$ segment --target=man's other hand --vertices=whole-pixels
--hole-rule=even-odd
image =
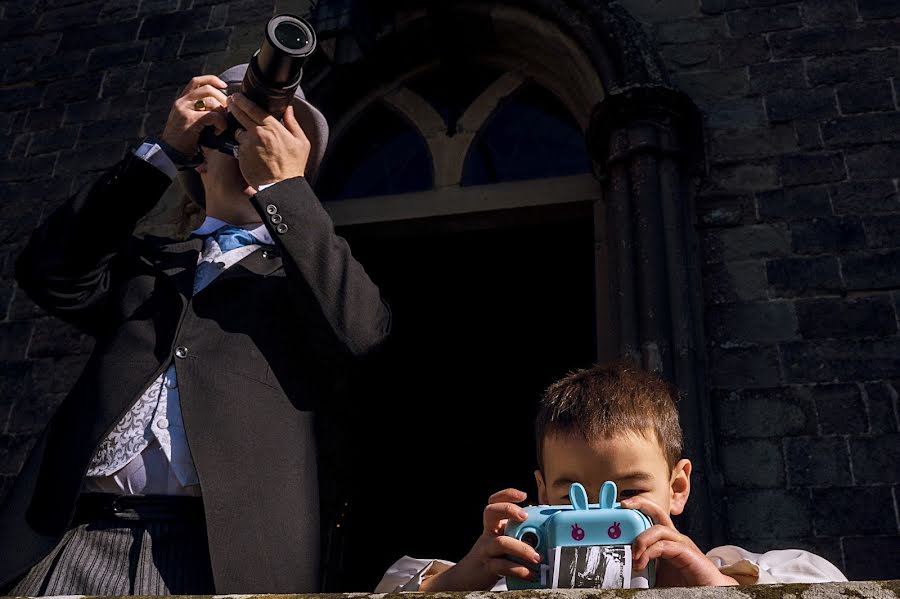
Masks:
[[[198,140],[203,129],[208,126],[213,126],[217,134],[224,132],[227,127],[224,111],[227,101],[224,91],[227,87],[226,83],[214,75],[206,75],[193,78],[182,91],[171,108],[161,139],[188,160],[198,152]]]

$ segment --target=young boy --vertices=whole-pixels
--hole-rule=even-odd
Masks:
[[[541,400],[535,428],[539,469],[535,471],[539,504],[567,504],[570,484],[578,481],[587,489],[591,503],[597,503],[600,486],[607,480],[616,482],[622,507],[640,510],[655,523],[632,543],[633,571],[643,570],[653,558],[657,560],[656,586],[718,586],[761,583],[843,581],[847,579],[829,561],[803,550],[782,550],[757,555],[734,546],[722,546],[704,554],[689,537],[678,532],[670,518],[683,512],[690,493],[691,461],[681,458],[682,438],[674,390],[656,376],[627,365],[613,364],[577,371],[549,387]],[[492,495],[483,515],[483,532],[467,555],[458,563],[404,557],[390,568],[375,591],[445,591],[506,590],[504,577],[530,578],[530,569],[510,559],[538,565],[540,556],[526,543],[503,535],[507,520],[524,521],[527,513],[515,503],[525,501],[526,493],[511,488]]]

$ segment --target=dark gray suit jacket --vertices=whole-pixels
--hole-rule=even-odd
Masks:
[[[136,224],[158,201],[171,182],[168,177],[144,161],[130,155],[90,187],[64,204],[35,232],[17,263],[16,278],[39,306],[95,336],[96,346],[81,376],[34,448],[0,511],[0,588],[29,568],[53,548],[69,525],[85,472],[97,446],[148,385],[174,360],[177,369],[186,434],[203,493],[216,593],[304,593],[318,591],[320,530],[313,414],[351,363],[380,345],[389,331],[390,315],[378,292],[303,178],[287,180],[265,189],[250,200],[276,241],[276,251],[257,251],[227,270],[194,299],[190,295],[202,240],[194,238],[182,242],[133,236]],[[281,233],[272,222],[272,210],[280,214]],[[185,357],[174,357],[176,348],[186,348]]]

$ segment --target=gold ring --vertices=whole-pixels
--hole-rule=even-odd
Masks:
[[[205,99],[198,99],[193,105],[194,110],[199,111],[204,111],[206,110]]]

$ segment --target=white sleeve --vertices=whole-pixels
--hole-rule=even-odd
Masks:
[[[807,583],[842,582],[848,580],[841,571],[827,560],[815,554],[803,550],[795,549],[775,550],[760,554],[751,552],[737,546],[727,545],[714,548],[706,554],[723,574],[733,577],[741,584]]]
[[[404,556],[389,567],[375,589],[374,593],[405,592],[418,591],[422,581],[429,577],[445,571],[456,563],[444,560],[420,559]],[[500,578],[490,591],[506,591],[507,587],[505,578]]]
[[[174,163],[158,144],[145,142],[134,151],[135,156],[151,164],[167,175],[172,179],[176,177],[178,173],[177,167]]]

